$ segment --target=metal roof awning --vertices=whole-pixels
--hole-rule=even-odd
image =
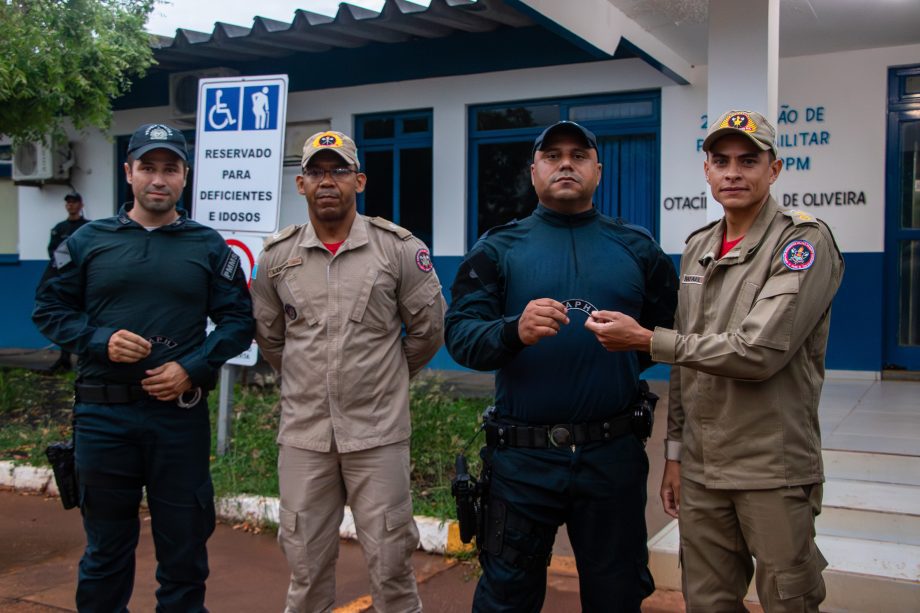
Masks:
[[[300,53],[324,52],[338,48],[353,49],[376,43],[389,44],[446,37],[456,33],[475,33],[490,32],[501,27],[520,28],[536,25],[529,17],[498,0],[435,0],[427,7],[404,0],[387,0],[380,13],[342,2],[335,18],[298,9],[291,23],[256,16],[251,28],[217,22],[211,33],[180,29],[174,37],[154,36],[152,46],[158,64],[154,70],[177,71],[197,68],[209,62],[238,63],[284,57]]]

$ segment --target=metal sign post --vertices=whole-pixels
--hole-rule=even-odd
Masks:
[[[220,375],[218,425],[217,438],[217,455],[225,455],[229,449],[233,403],[233,393],[237,367],[230,365],[224,365],[221,369]]]

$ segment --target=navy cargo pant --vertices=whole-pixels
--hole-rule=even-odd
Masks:
[[[139,506],[142,496],[142,486],[146,488],[157,560],[157,611],[193,612],[204,611],[205,581],[208,575],[206,541],[214,530],[215,516],[212,485],[209,472],[210,430],[206,399],[189,409],[151,399],[128,404],[99,404],[77,403],[74,410],[76,463],[80,485],[81,507],[87,543],[79,568],[76,602],[79,612],[125,612],[132,592],[135,570],[135,551],[139,535]]]
[[[645,513],[648,461],[642,444],[631,434],[606,442],[552,449],[484,448],[481,456],[492,465],[490,492],[480,559],[483,572],[475,593],[473,611],[481,613],[520,612],[540,612],[545,597],[547,567],[558,527],[566,523],[578,570],[582,610],[586,613],[639,612],[641,601],[655,590],[648,567],[647,536]]]

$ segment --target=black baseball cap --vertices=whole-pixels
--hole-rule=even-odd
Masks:
[[[80,193],[74,191],[65,195],[64,198],[65,201],[78,201],[82,202],[82,197]]]
[[[188,162],[188,156],[186,140],[181,131],[164,124],[143,124],[131,136],[127,149],[127,155],[135,159],[139,158],[148,152],[157,149],[166,149],[177,154],[184,162]]]
[[[587,144],[590,149],[597,149],[596,137],[592,132],[575,122],[564,120],[556,123],[546,128],[536,139],[532,151],[532,159],[537,151],[542,149],[543,142],[550,134],[559,131],[568,131],[584,138]]]

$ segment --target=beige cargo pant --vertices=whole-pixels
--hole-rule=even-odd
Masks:
[[[709,489],[688,479],[681,479],[679,522],[684,596],[688,613],[714,613],[746,611],[742,603],[754,571],[752,556],[757,560],[756,583],[758,596],[766,613],[816,612],[826,593],[822,572],[827,563],[815,543],[814,517],[821,511],[822,485],[818,484],[763,490],[725,490]]]
[[[339,529],[347,501],[353,514],[358,539],[368,565],[374,609],[380,613],[414,613],[422,610],[410,557],[419,543],[419,533],[413,518],[409,479],[409,440],[352,453],[316,452],[283,445],[279,448],[280,518],[278,540],[291,568],[291,578],[284,613],[314,613],[331,611],[334,605],[335,587],[335,568],[339,545]]]

